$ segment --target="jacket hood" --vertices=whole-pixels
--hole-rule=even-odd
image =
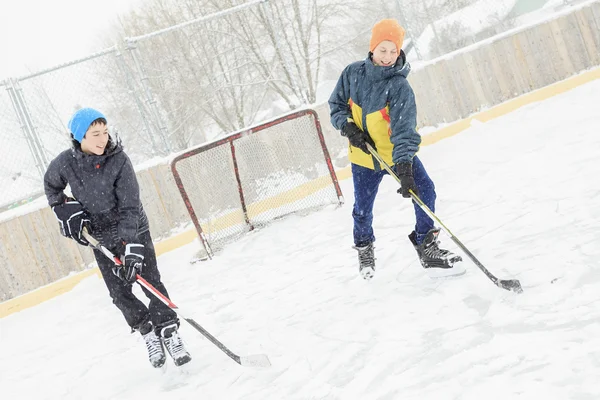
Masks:
[[[373,81],[386,80],[398,75],[407,78],[411,70],[411,66],[406,60],[406,55],[402,49],[398,58],[394,65],[387,67],[376,66],[372,60],[372,53],[369,52],[369,54],[365,61],[365,65],[367,77]]]
[[[82,151],[80,146],[73,146],[71,150],[73,157],[80,161],[89,159],[93,162],[99,162],[104,159],[119,153],[123,151],[123,147],[120,139],[115,141],[111,136],[105,149],[104,154],[100,155],[91,154],[87,154]]]
[[[106,148],[104,154],[100,155],[91,154],[87,154],[82,151],[80,147],[73,147],[71,150],[72,155],[75,159],[80,168],[84,171],[88,171],[103,167],[108,159],[124,151],[120,140],[114,141],[111,138],[108,143]]]

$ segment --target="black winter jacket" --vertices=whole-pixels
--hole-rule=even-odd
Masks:
[[[73,195],[84,207],[89,213],[91,221],[92,235],[98,239],[105,247],[114,248],[119,239],[129,243],[138,243],[138,235],[149,230],[148,220],[140,200],[139,186],[131,161],[124,151],[120,143],[111,142],[103,155],[87,155],[77,148],[72,148],[61,153],[51,162],[44,176],[44,189],[50,206],[63,203],[67,197],[64,191],[68,184]]]

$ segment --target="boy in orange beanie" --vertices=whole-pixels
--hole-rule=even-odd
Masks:
[[[397,52],[400,52],[402,47],[405,34],[405,30],[399,24],[395,19],[384,19],[375,24],[372,29],[372,35],[369,49],[372,54],[379,44],[385,41],[391,41],[396,47]]]
[[[374,202],[381,180],[388,173],[371,155],[365,143],[370,144],[389,165],[394,165],[394,169],[401,181],[401,187],[398,192],[405,198],[410,198],[410,190],[417,194],[431,210],[435,211],[436,194],[434,185],[416,154],[422,139],[416,130],[417,113],[414,93],[407,79],[411,67],[401,49],[405,32],[395,19],[384,19],[373,25],[368,58],[348,65],[343,71],[329,100],[332,125],[349,139],[349,158],[351,162],[354,187],[353,227],[354,247],[358,252],[360,274],[366,279],[372,278],[375,270],[374,242],[375,238],[372,226]],[[408,237],[417,252],[421,264],[432,277],[456,275],[464,273],[464,269],[456,264],[461,257],[439,247],[437,238],[440,230],[434,227],[433,220],[414,203],[416,222],[415,227]]]

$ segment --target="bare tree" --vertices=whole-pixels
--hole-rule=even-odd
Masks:
[[[356,28],[351,24],[353,11],[351,2],[333,1],[325,2],[314,0],[283,0],[271,2],[259,11],[258,17],[268,34],[270,44],[275,50],[275,60],[281,71],[278,75],[281,79],[270,80],[272,86],[277,93],[291,93],[292,97],[283,95],[291,110],[301,104],[315,103],[318,86],[322,72],[323,55],[348,46],[347,38],[353,38],[360,27]],[[338,34],[340,30],[347,32],[349,36],[342,36],[342,41]],[[257,57],[261,65],[266,65],[263,58]],[[265,79],[271,71],[264,69]]]
[[[152,37],[140,39],[135,42],[146,77],[136,77],[134,92],[144,93],[144,85],[149,85],[166,121],[170,141],[174,150],[179,150],[204,141],[206,137],[239,130],[260,120],[317,100],[318,89],[325,70],[339,62],[339,71],[351,60],[356,38],[367,35],[372,21],[365,22],[354,8],[361,1],[274,0],[236,13],[171,30]],[[233,0],[151,0],[122,18],[114,29],[113,37],[136,37],[237,6],[241,3]],[[126,57],[129,71],[137,71],[131,59]],[[347,34],[340,41],[338,31],[342,31]]]

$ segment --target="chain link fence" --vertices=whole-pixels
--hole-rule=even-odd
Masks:
[[[444,1],[388,0],[329,2],[314,0],[255,0],[242,3],[236,0],[208,1],[183,5],[173,0],[160,0],[166,2],[157,18],[163,21],[190,20],[158,30],[159,23],[137,26],[142,35],[130,34],[118,45],[65,64],[0,83],[0,132],[4,145],[4,156],[0,158],[0,177],[3,190],[0,194],[0,210],[16,206],[43,192],[42,176],[51,159],[71,145],[66,125],[73,112],[80,107],[95,107],[107,116],[111,133],[122,138],[135,166],[152,158],[180,151],[287,112],[303,105],[326,100],[343,66],[366,56],[371,25],[380,18],[396,18],[407,28],[406,51],[411,61],[425,61],[496,34],[513,26],[534,8],[554,11],[570,2],[561,0],[536,0],[532,3],[524,0],[448,0]],[[179,16],[167,15],[172,7],[179,8]],[[137,18],[131,20],[138,25],[149,19]],[[195,12],[180,10],[196,6]]]
[[[37,146],[34,139],[27,127],[24,110],[20,109],[19,96],[14,80],[0,83],[0,136],[2,140],[2,157],[0,157],[0,175],[2,179],[2,193],[0,197],[0,207],[7,207],[11,205],[18,205],[21,200],[26,200],[33,196],[40,194],[41,188],[39,184],[43,173],[43,162],[39,159],[40,155],[36,150]]]
[[[266,0],[255,0],[211,15],[142,36],[126,38],[122,49],[116,46],[77,60],[2,83],[3,92],[0,98],[0,128],[8,144],[8,156],[2,159],[0,173],[4,187],[10,188],[0,193],[0,210],[11,208],[43,193],[42,179],[49,162],[62,151],[69,148],[71,139],[66,125],[73,112],[82,107],[91,107],[101,110],[107,117],[111,134],[122,138],[135,165],[154,157],[166,155],[206,141],[207,133],[230,132],[245,126],[264,116],[258,114],[273,97],[269,92],[269,80],[273,74],[268,68],[275,68],[273,45],[259,55],[267,69],[246,57],[246,51],[274,42],[265,37],[274,30],[264,28],[267,22],[265,9],[260,7]]]
[[[127,46],[131,56],[131,68],[137,70],[145,86],[147,101],[156,106],[155,114],[164,146],[169,150],[180,151],[192,145],[204,142],[211,131],[230,132],[250,124],[258,112],[263,109],[266,101],[272,100],[268,94],[268,79],[264,78],[270,72],[261,70],[272,61],[272,57],[264,64],[251,62],[253,57],[247,53],[258,50],[257,43],[265,42],[265,34],[259,19],[260,5],[264,0],[250,2],[215,14],[146,35],[127,39]]]
[[[146,113],[142,102],[138,101],[131,88],[134,83],[123,62],[123,57],[116,48],[111,48],[61,66],[19,78],[19,82],[31,120],[32,128],[40,138],[43,153],[50,159],[69,147],[70,138],[66,124],[76,109],[90,105],[102,111],[108,118],[111,131],[122,136],[127,142],[135,145],[136,150],[133,154],[156,154],[159,149],[152,147],[151,129],[147,123]]]
[[[74,112],[80,108],[90,106],[101,110],[107,117],[112,135],[121,138],[129,148],[129,153],[134,163],[138,164],[154,156],[167,154],[164,145],[159,145],[156,137],[158,129],[152,122],[148,105],[140,97],[140,83],[126,64],[123,55],[117,48],[113,47],[80,59],[45,70],[3,82],[0,98],[0,128],[3,135],[7,156],[0,161],[0,174],[4,189],[0,196],[0,210],[13,208],[43,194],[42,176],[52,159],[71,146],[71,137],[66,125]]]

